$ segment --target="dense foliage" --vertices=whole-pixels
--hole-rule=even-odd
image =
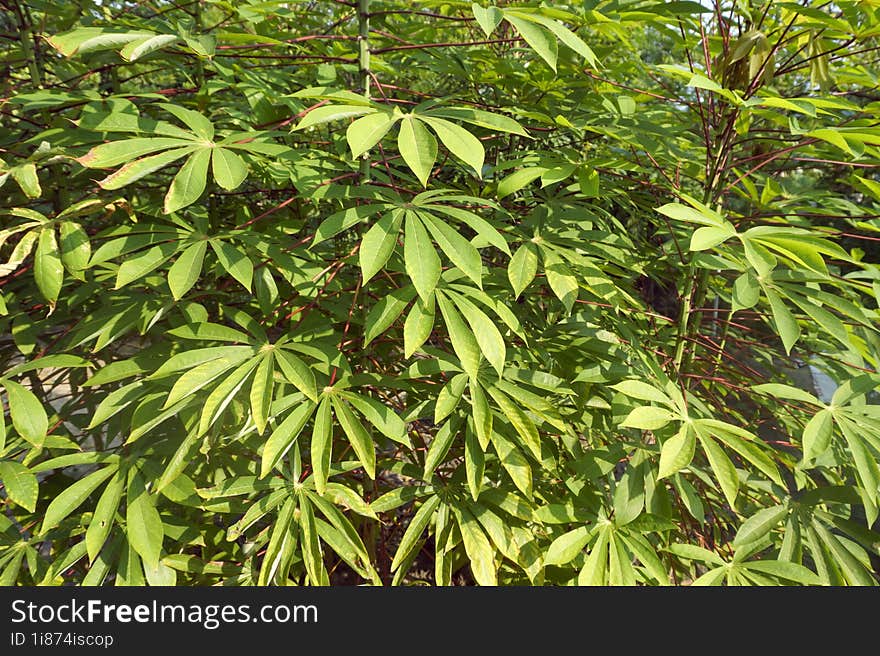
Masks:
[[[0,482],[0,581],[4,584],[533,584],[874,585],[880,570],[879,250],[880,4],[877,0],[668,2],[645,0],[478,4],[450,1],[0,0],[0,212]]]

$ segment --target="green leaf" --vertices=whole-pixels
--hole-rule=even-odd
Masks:
[[[34,277],[41,294],[53,307],[57,300],[63,283],[63,267],[53,226],[41,229],[35,255],[34,266]]]
[[[373,426],[388,438],[403,444],[410,446],[404,421],[386,404],[366,396],[343,391],[338,395],[344,398]]]
[[[310,127],[342,119],[356,117],[376,112],[374,108],[366,106],[341,104],[318,107],[309,111],[294,129],[295,132]]]
[[[391,571],[396,571],[407,559],[430,521],[431,517],[437,509],[441,501],[439,496],[434,495],[428,498],[414,515],[402,537],[399,545],[393,559],[391,566]]]
[[[481,141],[468,131],[457,125],[444,119],[420,114],[420,118],[432,128],[446,148],[456,157],[471,167],[478,178],[482,178],[482,172],[485,155],[485,150]]]
[[[395,249],[397,242],[403,218],[403,211],[398,209],[386,214],[375,223],[367,232],[362,239],[358,255],[364,285],[385,266]]]
[[[311,417],[316,405],[310,401],[306,401],[297,406],[277,427],[270,435],[263,447],[261,458],[260,478],[267,476],[279,461],[284,457],[296,440]]]
[[[425,465],[423,471],[423,478],[429,481],[434,472],[446,456],[457,434],[457,425],[454,419],[444,423],[437,432],[428,449],[427,455],[425,457]]]
[[[699,439],[716,479],[719,483],[725,497],[730,505],[734,507],[739,487],[739,480],[734,466],[730,459],[713,439],[704,436],[698,431]]]
[[[19,186],[26,196],[33,199],[38,198],[42,195],[42,189],[39,180],[35,163],[29,162],[12,169],[11,174]]]
[[[688,466],[692,460],[695,452],[696,438],[687,424],[683,424],[677,433],[662,444],[659,466],[657,477],[659,479],[665,478],[674,474]]]
[[[30,512],[35,512],[38,495],[38,482],[36,477],[27,467],[16,461],[0,461],[0,480],[3,484],[6,495],[12,501]]]
[[[441,263],[422,223],[414,212],[406,212],[404,255],[406,272],[424,303],[429,304],[441,273]]]
[[[13,426],[20,436],[33,445],[38,447],[42,445],[46,437],[48,429],[48,420],[45,410],[36,396],[29,390],[17,383],[3,378],[0,382],[6,390],[10,415]]]
[[[705,431],[708,427],[709,432],[764,474],[779,485],[784,487],[784,483],[773,460],[757,445],[760,441],[756,436],[743,429],[721,421],[709,419],[699,419],[692,424],[699,431]]]
[[[457,374],[450,379],[441,389],[438,394],[435,402],[434,423],[439,424],[454,411],[461,398],[468,379],[466,374]]]
[[[656,211],[670,218],[687,223],[694,223],[699,225],[703,225],[720,227],[724,225],[724,218],[716,212],[704,207],[700,209],[677,203],[670,203],[657,208]]]
[[[97,487],[118,470],[115,464],[90,473],[69,486],[52,500],[43,515],[43,522],[38,534],[42,535],[54,528],[80,506]]]
[[[591,533],[590,528],[586,526],[581,526],[557,537],[550,545],[547,550],[545,557],[545,565],[564,566],[573,560],[584,548],[590,539]]]
[[[780,398],[806,402],[818,406],[824,405],[814,395],[802,389],[783,384],[773,383],[768,383],[753,386],[752,390],[762,394],[768,394]]]
[[[170,113],[183,123],[198,137],[203,140],[210,142],[214,137],[214,127],[211,121],[200,112],[184,108],[177,104],[169,103],[163,103],[158,105]]]
[[[545,269],[548,283],[556,296],[561,301],[567,312],[571,312],[573,306],[578,297],[579,286],[576,278],[569,269],[555,253],[547,250],[543,250]]]
[[[840,540],[819,522],[814,519],[812,525],[815,532],[833,556],[835,565],[839,567],[851,585],[876,587],[877,582],[869,572],[853,555],[847,547],[842,544]]]
[[[514,16],[509,13],[505,13],[504,19],[516,28],[517,32],[540,57],[544,59],[554,72],[556,71],[558,52],[558,46],[555,38],[546,30],[539,27],[535,24]]]
[[[691,586],[696,587],[713,586],[720,585],[723,580],[728,574],[729,570],[725,567],[721,566],[709,570],[692,581]]]
[[[227,273],[240,283],[250,292],[251,290],[254,269],[253,264],[247,255],[234,245],[228,242],[217,239],[211,239],[210,243],[221,265]]]
[[[653,406],[642,406],[633,409],[621,424],[621,427],[628,427],[646,430],[656,430],[661,428],[676,418],[675,414],[666,409]]]
[[[425,127],[424,123],[408,114],[401,122],[398,137],[398,149],[407,165],[413,172],[424,188],[426,187],[437,155],[438,148],[436,139]]]
[[[521,450],[511,441],[494,430],[491,435],[491,441],[502,465],[518,489],[530,499],[532,498],[533,490],[532,472],[529,462]]]
[[[177,328],[169,330],[167,334],[184,339],[232,342],[250,342],[251,338],[247,334],[225,325],[205,321],[196,323],[189,323]],[[200,349],[179,354],[175,356],[159,369],[152,377],[158,377],[164,373],[187,369],[212,359],[228,355],[244,357],[254,349],[250,347],[232,346],[234,347],[218,347],[211,349]],[[172,364],[176,364],[172,369],[168,366]]]
[[[756,305],[760,297],[761,288],[756,278],[750,273],[744,273],[736,279],[733,286],[731,307],[733,312],[743,309],[750,309]]]
[[[768,508],[764,508],[756,512],[741,525],[733,541],[734,547],[739,547],[756,541],[764,537],[784,519],[788,513],[788,508],[784,505],[777,505]]]
[[[164,535],[164,531],[162,521],[156,508],[154,498],[147,490],[143,479],[139,473],[133,471],[129,477],[126,499],[126,532],[130,545],[142,558],[146,566],[154,568],[158,566]]]
[[[768,574],[776,577],[807,585],[815,586],[820,584],[820,579],[816,574],[804,566],[797,563],[787,562],[779,560],[774,561],[768,560],[747,562],[743,565],[746,569]]]
[[[80,224],[70,221],[62,221],[59,225],[59,231],[61,254],[61,259],[64,265],[71,274],[75,275],[87,268],[91,254],[91,248],[88,235]]]
[[[126,61],[133,62],[150,53],[161,49],[178,41],[179,37],[177,35],[165,34],[159,34],[145,37],[128,43],[120,50],[120,54]]]
[[[303,362],[301,358],[287,350],[277,349],[274,352],[276,362],[285,378],[307,397],[316,403],[318,402],[318,395],[317,386],[314,373],[310,367]]]
[[[519,123],[509,117],[470,107],[438,107],[427,111],[425,115],[435,116],[467,123],[493,131],[509,133],[529,137],[529,135]]]
[[[770,304],[775,330],[782,340],[787,355],[790,354],[792,346],[799,340],[801,332],[800,326],[795,318],[775,292],[765,289],[765,293]]]
[[[692,235],[689,248],[690,251],[702,251],[710,249],[722,243],[736,234],[732,226],[728,225],[724,227],[706,226],[697,229]]]
[[[506,348],[504,340],[500,332],[492,320],[481,310],[462,296],[457,294],[450,297],[469,325],[484,356],[496,371],[500,379],[503,372],[506,358]]]
[[[243,388],[247,378],[254,369],[258,367],[262,359],[258,357],[249,360],[240,365],[219,384],[214,388],[205,400],[202,409],[197,434],[201,435],[205,434],[213,423],[217,421],[239,392]]]
[[[609,543],[611,536],[611,527],[606,525],[599,532],[598,537],[589,554],[582,569],[580,570],[577,581],[578,585],[583,586],[598,586],[605,585],[608,560]]]
[[[144,392],[143,385],[143,381],[137,380],[112,391],[102,400],[95,410],[87,428],[92,429],[104,422],[143,396]]]
[[[185,248],[168,272],[168,284],[174,298],[178,300],[186,294],[198,280],[200,276],[207,247],[207,241],[201,240]]]
[[[726,565],[725,561],[717,554],[705,548],[690,544],[673,543],[666,550],[673,554],[688,560],[695,560],[700,562],[722,566]]]
[[[661,390],[654,386],[639,380],[625,380],[610,387],[632,398],[647,401],[651,401],[672,407],[674,406],[672,400]]]
[[[395,290],[379,299],[373,306],[365,319],[364,342],[365,346],[387,330],[398,318],[406,306],[416,293],[413,286],[409,286]],[[405,341],[405,357],[409,357],[413,352],[408,350]],[[433,325],[433,316],[430,323]]]
[[[332,401],[336,417],[347,437],[354,451],[370,479],[375,479],[376,473],[376,460],[375,447],[371,436],[344,401],[333,396]]]
[[[471,497],[475,502],[478,499],[482,488],[485,471],[485,460],[484,447],[480,444],[480,440],[472,430],[465,431],[465,448],[464,455],[466,480]]]
[[[154,36],[154,33],[145,31],[121,31],[111,28],[89,27],[82,27],[56,35],[47,39],[49,43],[67,57],[99,50],[114,49],[134,41],[138,41],[148,37]]]
[[[268,585],[278,574],[283,556],[291,540],[291,527],[297,501],[295,497],[289,497],[282,507],[273,525],[258,577],[258,585]]]
[[[500,23],[504,15],[496,6],[490,6],[485,8],[475,2],[471,6],[474,17],[478,24],[485,34],[488,39]]]
[[[478,250],[466,239],[444,221],[430,214],[424,213],[419,213],[419,217],[430,232],[432,236],[443,251],[455,265],[482,289],[482,260]]]
[[[389,207],[385,204],[367,204],[348,208],[333,214],[328,217],[321,223],[316,231],[311,245],[314,246],[321,242],[330,238],[354,226],[361,222],[366,218],[381,212]]]
[[[90,562],[94,562],[104,545],[115,523],[115,516],[125,488],[125,479],[118,470],[106,486],[97,503],[86,533],[85,541]]]
[[[179,243],[173,242],[165,242],[139,252],[135,255],[127,258],[119,267],[114,288],[119,289],[143,277],[156,269],[166,262],[176,251]]]
[[[436,299],[447,327],[454,351],[460,360],[463,369],[474,381],[478,375],[481,356],[479,347],[475,337],[451,302],[442,295],[437,295]]]
[[[300,521],[300,527],[302,534],[302,541],[303,545],[302,552],[303,559],[309,580],[312,585],[324,586],[329,585],[328,576],[324,564],[313,508],[306,494],[299,494],[299,508],[301,512]]]
[[[529,17],[533,20],[539,20],[540,24],[548,28],[561,42],[574,51],[579,54],[594,68],[598,68],[599,63],[593,51],[581,38],[557,21],[535,14]]]
[[[156,493],[164,493],[166,497],[171,498],[171,496],[166,488],[173,489],[173,487],[169,488],[178,479],[189,464],[201,436],[196,428],[189,431],[173,454],[155,485],[154,489]]]
[[[542,461],[541,450],[541,437],[534,423],[524,411],[496,387],[492,386],[487,390],[507,418],[513,426],[527,448],[538,461]]]
[[[169,214],[177,211],[195,202],[205,191],[208,165],[211,155],[211,149],[203,148],[195,151],[187,160],[175,176],[164,199],[164,213]]]
[[[495,550],[479,523],[470,511],[462,507],[454,507],[455,513],[457,517],[466,553],[470,561],[471,571],[477,583],[482,586],[497,586],[497,571],[495,565]]]
[[[196,149],[193,145],[179,148],[175,148],[159,154],[135,160],[125,165],[112,174],[99,181],[98,183],[104,190],[113,190],[121,188],[139,180],[144,177],[161,169],[179,159],[192,153]],[[204,149],[200,152],[208,153]]]
[[[346,130],[346,137],[352,153],[352,157],[358,158],[378,143],[399,119],[386,112],[378,112],[361,117],[351,123]]]
[[[404,325],[404,357],[409,358],[424,344],[431,334],[434,324],[436,309],[435,301],[433,296],[426,305],[419,297],[415,300],[411,308]]]
[[[327,483],[332,451],[331,401],[326,397],[321,400],[314,420],[311,441],[311,459],[316,490],[319,494],[323,494]]]
[[[520,190],[535,180],[539,178],[549,170],[545,167],[535,166],[520,169],[508,175],[499,181],[497,189],[497,198],[501,199]]]
[[[211,163],[213,176],[218,185],[224,189],[229,190],[237,189],[246,178],[248,173],[246,164],[240,156],[230,150],[222,148],[213,148],[211,152]]]
[[[13,553],[11,558],[0,561],[3,566],[2,573],[0,573],[0,586],[9,587],[14,586],[19,576],[24,558],[27,552],[20,548],[17,553]]]
[[[109,168],[158,151],[175,148],[184,148],[191,149],[195,146],[187,139],[161,137],[157,138],[151,137],[149,138],[134,138],[110,142],[96,146],[84,155],[75,159],[79,164],[88,168]],[[84,111],[83,119],[79,123],[84,124],[86,115]],[[181,152],[177,157],[184,156]],[[135,117],[135,127],[138,121]],[[95,127],[106,128],[103,125]]]
[[[845,419],[840,418],[837,423],[843,434],[857,472],[860,485],[866,497],[876,505],[880,494],[880,466],[865,442],[856,425]]]
[[[481,385],[475,379],[471,378],[469,386],[471,397],[472,414],[476,435],[482,449],[487,449],[490,442],[493,428],[493,416],[483,389]]]
[[[508,278],[514,293],[514,297],[518,298],[525,289],[534,279],[536,275],[538,266],[538,259],[537,248],[530,242],[525,242],[514,253],[508,265],[507,272]]]
[[[250,403],[251,411],[258,434],[262,435],[265,430],[273,395],[274,385],[274,357],[271,351],[263,355],[254,375],[250,391]]]
[[[175,382],[166,399],[163,408],[168,408],[186,397],[190,396],[248,357],[248,353],[245,352],[213,359],[187,371]]]
[[[805,463],[811,462],[816,458],[821,455],[830,447],[833,429],[833,415],[830,410],[824,409],[815,414],[807,424],[804,429],[802,437],[803,453],[803,459]]]

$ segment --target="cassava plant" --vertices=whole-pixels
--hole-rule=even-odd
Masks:
[[[607,585],[875,585],[880,571],[880,337],[880,89],[880,3],[875,0],[713,1],[593,0],[558,2],[166,0],[0,0],[0,400],[0,583],[8,585]]]

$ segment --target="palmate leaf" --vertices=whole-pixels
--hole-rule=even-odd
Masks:
[[[173,178],[165,197],[164,210],[165,214],[177,211],[192,204],[203,194],[206,187],[209,163],[215,181],[224,190],[234,190],[247,178],[248,169],[243,159],[229,148],[217,147],[213,142],[215,132],[213,124],[200,113],[167,103],[158,105],[186,125],[190,131],[137,118],[136,111],[131,124],[119,125],[120,129],[138,131],[141,125],[147,130],[175,134],[175,137],[139,137],[98,145],[76,160],[82,165],[91,168],[106,168],[124,164],[119,170],[99,181],[102,188],[110,190],[120,189],[156,172],[184,157],[189,156]],[[106,121],[96,124],[93,120],[88,124],[107,129]]]

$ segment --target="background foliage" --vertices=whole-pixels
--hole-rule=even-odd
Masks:
[[[228,1],[0,0],[0,186],[0,368],[3,410],[0,414],[0,581],[4,584],[589,584],[874,585],[880,568],[880,405],[877,400],[880,202],[877,62],[880,6],[876,0],[672,2],[625,0],[484,5],[465,2]]]

